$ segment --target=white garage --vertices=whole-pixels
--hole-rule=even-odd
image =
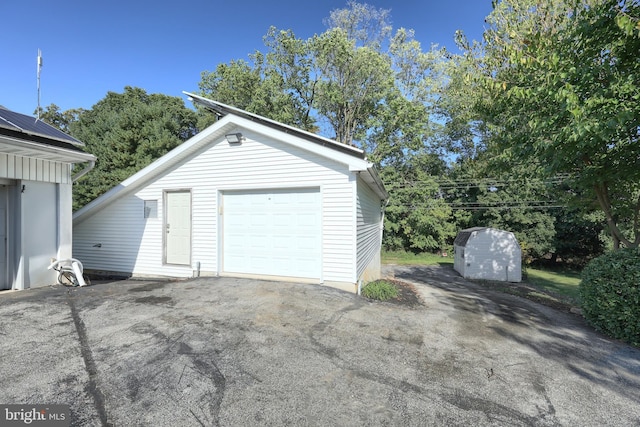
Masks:
[[[74,254],[90,272],[142,276],[190,277],[200,275],[224,275],[320,283],[354,291],[358,283],[379,278],[384,203],[388,195],[373,166],[365,157],[363,151],[208,99],[189,94],[197,103],[215,112],[219,117],[217,122],[92,202],[74,214]]]

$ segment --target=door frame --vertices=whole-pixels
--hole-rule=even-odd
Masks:
[[[10,246],[11,240],[9,234],[10,227],[9,226],[10,209],[9,200],[9,188],[10,184],[0,180],[0,205],[3,205],[5,212],[4,223],[0,225],[0,227],[4,227],[4,241],[0,241],[0,245],[4,245],[5,251],[4,262],[5,266],[4,270],[0,270],[0,290],[4,290],[11,289],[12,285],[9,281],[10,276],[9,271],[12,267],[9,262],[10,258]]]
[[[4,187],[0,193],[0,197],[4,198],[6,212],[5,216],[6,258],[6,268],[4,273],[0,272],[3,277],[0,280],[0,290],[14,289],[16,285],[16,278],[19,256],[20,248],[18,247],[20,240],[22,225],[20,219],[20,203],[18,189],[18,183],[21,181],[10,179],[0,178],[0,186]]]
[[[179,188],[177,189],[167,189],[163,190],[163,211],[162,234],[163,255],[162,258],[163,265],[175,265],[184,266],[186,265],[191,266],[192,262],[193,236],[193,193],[191,188]],[[189,246],[189,260],[187,264],[181,264],[171,263],[167,261],[168,249],[167,229],[168,211],[168,195],[171,193],[189,193],[189,221],[190,225]]]

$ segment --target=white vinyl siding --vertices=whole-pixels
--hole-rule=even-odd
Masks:
[[[225,191],[287,188],[296,187],[321,187],[323,228],[322,257],[322,277],[324,281],[353,282],[355,267],[352,262],[355,234],[353,219],[353,186],[347,166],[297,147],[243,128],[226,132],[241,131],[246,139],[240,144],[230,145],[221,137],[185,161],[131,194],[125,196],[76,225],[74,231],[74,252],[90,269],[129,272],[139,275],[158,275],[189,277],[193,269],[162,265],[162,220],[144,218],[144,200],[159,200],[158,217],[163,219],[162,191],[189,188],[192,193],[193,216],[192,263],[199,262],[202,274],[218,274],[219,259],[218,236],[218,194]],[[103,244],[101,248],[93,247],[100,239]],[[123,244],[120,240],[131,241]]]
[[[382,219],[381,202],[380,198],[360,179],[358,179],[357,194],[357,272],[358,278],[363,277],[367,281],[379,278],[375,277],[375,273],[371,274],[365,274],[370,265],[373,270],[379,273],[380,269],[380,253],[382,232],[381,223]]]
[[[9,183],[10,189],[5,214],[5,226],[8,226],[5,247],[7,254],[4,259],[0,288],[23,289],[49,285],[55,282],[55,273],[47,269],[53,258],[69,258],[71,254],[72,208],[71,209],[72,164],[50,160],[22,156],[10,153],[0,153],[0,180]]]
[[[34,158],[25,157],[17,155],[5,153],[0,153],[0,178],[54,183],[71,184],[71,164]]]

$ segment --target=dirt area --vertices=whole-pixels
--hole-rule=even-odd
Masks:
[[[397,297],[386,301],[393,304],[400,305],[405,307],[414,308],[425,304],[419,296],[415,286],[409,283],[398,280],[386,279],[395,285],[399,292]]]

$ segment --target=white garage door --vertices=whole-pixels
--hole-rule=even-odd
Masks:
[[[319,188],[312,189],[298,189],[225,192],[223,196],[223,271],[229,273],[243,273],[320,279],[321,273],[321,200]]]

